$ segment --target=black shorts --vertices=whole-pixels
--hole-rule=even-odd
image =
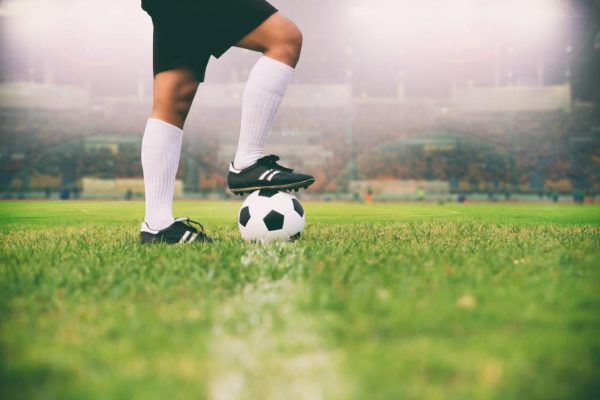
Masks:
[[[219,1],[207,1],[189,2],[194,5],[185,6],[185,2],[177,2],[177,5],[159,5],[145,8],[152,18],[154,27],[153,64],[154,75],[164,71],[178,67],[186,67],[192,70],[199,81],[203,81],[206,69],[210,56],[219,57],[278,10],[265,0],[221,0]],[[160,4],[170,4],[168,0]]]

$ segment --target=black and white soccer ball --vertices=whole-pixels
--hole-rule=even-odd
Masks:
[[[247,241],[259,241],[263,242],[282,241],[287,241],[299,239],[305,227],[305,213],[301,203],[296,197],[290,194],[273,190],[262,190],[256,191],[249,195],[242,205],[239,213],[238,224],[242,238]]]

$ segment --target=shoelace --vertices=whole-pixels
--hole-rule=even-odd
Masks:
[[[204,231],[204,227],[200,222],[194,221],[188,218],[188,219],[184,221],[180,221],[189,227],[195,230],[197,234],[201,235],[206,238],[206,235]]]
[[[281,159],[276,155],[269,155],[261,158],[256,162],[267,167],[280,169],[281,171],[286,172],[291,172],[294,170],[280,165],[276,163]]]

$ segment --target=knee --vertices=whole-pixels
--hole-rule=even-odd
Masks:
[[[155,93],[154,109],[166,113],[185,118],[189,112],[198,88],[198,83],[193,82],[189,83],[175,85],[168,90],[163,90],[159,93]]]
[[[299,57],[302,48],[303,40],[303,35],[300,29],[292,22],[291,22],[285,33],[285,43],[289,46],[291,51],[298,57]]]
[[[294,67],[297,63],[300,57],[303,41],[303,35],[300,29],[293,22],[288,20],[281,28],[278,33],[277,38],[269,50],[271,53],[275,53],[280,59]]]
[[[175,100],[175,111],[179,113],[187,115],[191,107],[197,91],[199,84],[196,82],[192,82],[181,86],[176,90],[174,98]]]

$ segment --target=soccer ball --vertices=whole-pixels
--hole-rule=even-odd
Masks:
[[[299,200],[294,196],[290,194],[273,190],[261,190],[253,192],[249,195],[242,205],[239,214],[238,223],[242,238],[247,241],[259,241],[263,242],[280,241],[287,241],[299,239],[304,229],[305,223],[305,212]]]

